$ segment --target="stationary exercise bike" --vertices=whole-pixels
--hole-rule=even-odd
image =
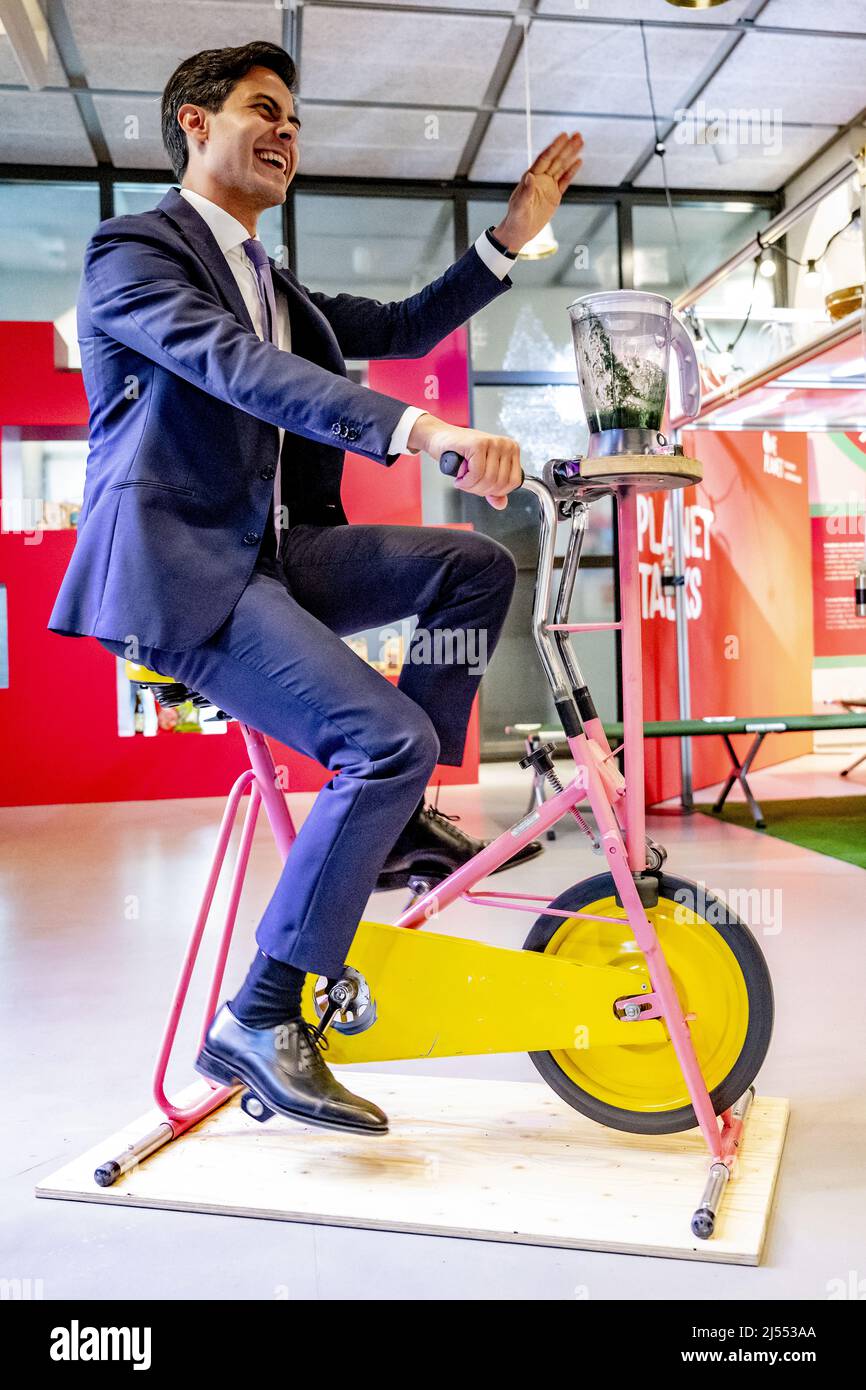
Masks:
[[[339,981],[308,975],[301,1004],[305,1018],[329,1039],[329,1062],[340,1064],[527,1051],[543,1079],[564,1102],[599,1124],[650,1137],[699,1128],[711,1157],[705,1189],[691,1222],[694,1235],[709,1238],[731,1173],[773,1027],[773,989],[761,949],[745,924],[718,898],[666,869],[666,850],[645,833],[640,593],[636,493],[689,486],[701,479],[701,466],[657,432],[625,431],[620,442],[653,451],[549,460],[538,478],[524,477],[522,487],[539,501],[540,541],[532,620],[533,636],[575,767],[563,783],[547,743],[520,760],[521,767],[544,774],[554,794],[438,884],[415,879],[411,901],[394,924],[362,919],[348,954],[348,969]],[[241,724],[252,762],[231,793],[204,902],[182,970],[157,1066],[154,1094],[166,1120],[96,1172],[96,1181],[105,1186],[234,1096],[239,1084],[213,1085],[183,1108],[165,1094],[165,1073],[232,823],[243,789],[251,794],[203,1028],[216,1010],[259,801],[263,803],[284,858],[295,834],[263,736]],[[554,895],[478,890],[479,881],[565,816],[572,816],[605,867]],[[590,506],[613,495],[618,522],[620,611],[612,623],[570,623],[568,617]],[[611,750],[571,645],[571,633],[604,630],[620,633],[624,732],[622,750]],[[520,950],[506,949],[429,929],[457,901],[538,914]],[[570,527],[558,590],[551,606],[556,537],[563,521]],[[265,1123],[274,1113],[256,1093],[244,1088],[240,1104],[248,1115]],[[138,683],[190,696],[167,676],[132,668]],[[446,452],[439,467],[460,477],[462,457]],[[588,800],[592,823],[580,808]],[[624,775],[615,759],[623,751]]]

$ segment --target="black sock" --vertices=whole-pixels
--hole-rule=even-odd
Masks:
[[[301,1014],[301,994],[306,972],[267,955],[259,949],[239,991],[229,1003],[230,1012],[240,1021],[250,1027],[259,1028],[275,1027]]]

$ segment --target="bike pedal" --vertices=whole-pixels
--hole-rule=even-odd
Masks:
[[[274,1116],[275,1112],[262,1101],[254,1092],[248,1090],[242,1095],[240,1104],[245,1113],[260,1123],[265,1123]]]
[[[373,891],[385,891],[402,888],[408,888],[415,892],[420,891],[426,892],[449,876],[459,866],[455,864],[452,869],[439,865],[428,869],[411,867],[401,870],[380,873]],[[423,882],[424,888],[419,887]]]

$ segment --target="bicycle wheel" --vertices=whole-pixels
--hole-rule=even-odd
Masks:
[[[774,1011],[772,985],[762,951],[748,928],[724,902],[688,880],[661,873],[659,903],[646,913],[653,923],[685,1014],[696,1015],[688,1026],[716,1114],[731,1106],[752,1083],[762,1064],[770,1042]],[[668,1037],[653,1044],[591,1047],[528,1054],[544,1079],[563,1100],[588,1117],[609,1127],[641,1134],[666,1134],[691,1129],[697,1122],[682,1073]],[[524,943],[524,949],[553,954],[591,965],[614,965],[634,972],[636,995],[644,983],[652,989],[647,968],[622,908],[616,905],[614,879],[603,873],[571,887],[549,906],[621,919],[614,922],[541,915]],[[624,1033],[642,1024],[623,1024]]]

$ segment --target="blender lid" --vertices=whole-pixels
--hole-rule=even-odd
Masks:
[[[602,290],[578,297],[565,307],[570,309],[578,305],[603,298],[615,298],[628,297],[632,299],[638,298],[653,301],[661,305],[667,305],[670,310],[672,306],[672,301],[666,297],[652,292],[632,289],[619,289],[615,290]]]

